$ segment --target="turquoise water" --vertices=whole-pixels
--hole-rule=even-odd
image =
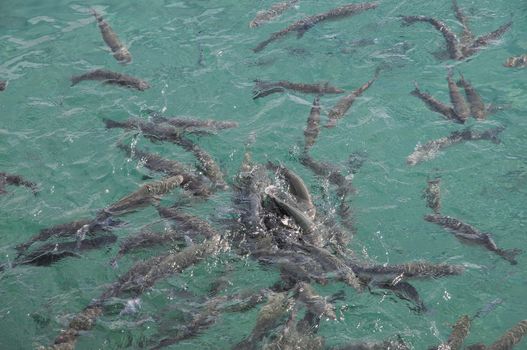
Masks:
[[[254,133],[253,157],[257,161],[281,161],[306,179],[318,204],[323,203],[324,184],[297,161],[313,96],[297,93],[277,94],[257,100],[250,98],[254,79],[306,82],[326,81],[351,91],[370,79],[378,64],[389,66],[334,129],[323,129],[311,153],[315,158],[343,165],[352,152],[365,151],[368,159],[352,181],[358,192],[351,200],[359,231],[350,246],[360,257],[391,264],[424,259],[466,265],[466,272],[460,276],[413,282],[430,311],[419,315],[409,309],[409,304],[394,297],[359,293],[339,282],[315,287],[324,297],[344,289],[346,298],[337,302],[339,321],[322,320],[319,331],[329,347],[357,340],[380,340],[400,334],[413,349],[424,349],[447,338],[452,324],[462,313],[472,315],[498,297],[503,302],[490,313],[475,320],[466,344],[477,342],[491,343],[527,315],[525,255],[520,255],[516,267],[480,248],[464,245],[442,229],[421,219],[428,211],[420,195],[429,177],[441,176],[443,212],[493,234],[499,247],[526,249],[527,143],[526,70],[503,68],[505,58],[526,52],[527,3],[520,1],[459,1],[469,16],[476,35],[491,31],[512,18],[515,25],[501,40],[464,62],[440,61],[433,54],[445,47],[442,37],[427,24],[402,27],[398,15],[433,15],[458,29],[448,1],[384,1],[374,10],[351,18],[317,25],[298,40],[293,35],[271,44],[257,55],[251,50],[268,35],[307,15],[323,12],[347,2],[304,0],[273,22],[253,30],[247,25],[259,9],[269,8],[274,1],[111,1],[87,4],[63,0],[0,2],[0,78],[10,81],[6,90],[0,93],[0,171],[16,173],[39,184],[40,194],[35,197],[27,189],[7,186],[8,194],[0,197],[0,259],[6,264],[16,256],[14,248],[44,227],[93,216],[100,209],[138,188],[149,171],[114,147],[118,139],[131,143],[134,135],[104,128],[102,118],[125,120],[129,115],[147,117],[148,110],[207,119],[239,121],[240,126],[197,141],[216,158],[230,180],[238,170],[249,134]],[[71,318],[136,261],[155,255],[151,250],[126,255],[115,270],[108,263],[118,250],[118,245],[83,254],[81,258],[68,258],[48,267],[22,266],[0,273],[0,349],[24,349],[50,344]],[[178,307],[177,289],[185,288],[203,295],[211,281],[226,271],[230,284],[225,294],[269,286],[280,277],[277,271],[227,255],[212,259],[158,284],[142,297],[142,309],[132,316],[105,315],[93,330],[79,337],[78,349],[140,348],[149,343]],[[409,94],[415,81],[440,100],[447,102],[446,66],[451,65],[469,79],[488,103],[508,106],[482,122],[468,121],[478,129],[505,126],[499,146],[486,141],[464,143],[441,152],[436,159],[409,168],[404,161],[418,143],[441,137],[461,128],[427,109],[422,102]],[[229,348],[251,332],[258,310],[222,316],[216,324],[196,337],[175,345],[174,349]],[[99,67],[126,73],[147,80],[153,88],[142,92],[87,82],[70,88],[69,77]],[[87,6],[98,8],[133,53],[133,64],[120,66],[106,48]],[[230,192],[216,194],[207,202],[191,203],[188,210],[215,223],[229,216]],[[154,209],[149,208],[126,217],[128,225],[115,231],[121,239],[160,219]],[[155,144],[138,137],[138,146],[171,158],[193,163],[192,157],[173,144]],[[327,112],[341,96],[322,96],[322,109]],[[181,192],[164,197],[164,205],[181,199]],[[368,45],[356,44],[363,38]]]

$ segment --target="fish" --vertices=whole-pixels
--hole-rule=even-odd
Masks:
[[[0,91],[4,91],[7,88],[8,82],[4,80],[0,80]]]
[[[136,191],[120,199],[101,211],[98,216],[100,218],[105,218],[109,216],[119,216],[133,212],[140,208],[156,203],[159,199],[159,197],[169,192],[182,184],[183,178],[181,175],[176,175],[157,181],[143,185]]]
[[[465,79],[463,75],[461,75],[461,79],[457,83],[464,88],[466,96],[470,106],[470,114],[478,120],[485,120],[488,113],[488,109],[485,105],[481,97],[470,83],[470,82]]]
[[[509,21],[501,26],[497,29],[491,32],[481,36],[477,38],[469,45],[463,46],[463,51],[465,56],[470,56],[491,43],[496,41],[502,37],[512,26],[513,22]]]
[[[209,153],[204,150],[192,141],[182,135],[178,135],[172,142],[176,143],[178,145],[188,152],[193,154],[200,164],[199,170],[212,181],[216,188],[225,190],[229,188],[228,184],[224,181],[224,176],[220,168],[216,162]]]
[[[463,46],[467,45],[472,42],[475,38],[475,36],[472,32],[469,27],[469,22],[468,18],[461,9],[458,5],[457,0],[452,0],[452,7],[456,18],[459,22],[461,25],[463,29],[461,36],[461,45]]]
[[[451,232],[459,239],[463,242],[468,242],[480,245],[490,251],[495,253],[513,265],[517,264],[515,257],[522,252],[520,249],[513,249],[505,250],[498,247],[489,233],[485,233],[481,232],[472,226],[452,217],[435,214],[431,215],[425,215],[425,220],[429,222],[434,223],[442,227]]]
[[[462,315],[456,322],[452,328],[452,331],[446,343],[444,343],[437,347],[433,347],[428,350],[439,350],[444,349],[457,350],[461,350],[462,345],[465,339],[468,335],[470,329],[471,321],[470,317],[467,315]]]
[[[182,244],[185,240],[182,234],[173,230],[169,230],[165,233],[149,232],[141,232],[125,239],[120,245],[120,248],[116,256],[111,260],[110,265],[117,268],[117,261],[126,254],[136,250],[155,246],[164,245],[171,243],[177,243]]]
[[[399,281],[397,280],[393,281],[389,280],[391,281],[376,282],[374,286],[384,289],[392,291],[396,296],[403,300],[406,300],[414,303],[416,312],[419,313],[425,312],[427,309],[419,294],[415,288],[409,283],[405,281]]]
[[[344,117],[345,114],[350,108],[356,99],[362,95],[377,79],[381,69],[377,68],[373,78],[364,84],[360,87],[349,94],[341,98],[337,103],[328,113],[328,121],[325,126],[326,128],[335,127],[338,120]]]
[[[371,3],[358,3],[350,4],[335,8],[326,12],[301,19],[297,21],[280,31],[272,33],[270,37],[256,46],[253,50],[255,53],[261,51],[272,42],[282,38],[293,32],[297,32],[297,37],[301,38],[307,31],[320,22],[327,20],[338,19],[354,15],[369,10],[374,9],[378,7],[378,3],[375,2]]]
[[[132,88],[136,89],[140,91],[144,91],[150,87],[149,83],[145,81],[125,74],[114,72],[104,69],[98,69],[79,75],[71,77],[71,86],[75,85],[82,81],[89,80],[103,81],[104,84],[108,84]]]
[[[408,26],[418,22],[430,23],[437,31],[441,32],[446,42],[447,50],[449,58],[455,60],[463,60],[473,55],[482,48],[502,37],[508,31],[512,25],[512,21],[507,22],[495,30],[491,32],[476,38],[470,29],[468,23],[468,19],[459,7],[456,0],[453,0],[452,5],[456,19],[458,20],[463,28],[460,41],[455,32],[442,21],[432,17],[424,16],[402,16],[403,25]]]
[[[284,12],[296,4],[300,0],[289,0],[289,1],[277,3],[273,4],[270,9],[258,11],[255,17],[249,24],[249,28],[256,28],[275,18],[279,16]]]
[[[256,323],[250,335],[234,346],[233,349],[238,350],[244,350],[255,349],[257,344],[262,340],[264,336],[278,325],[280,321],[285,315],[291,306],[292,302],[286,293],[274,293],[269,295],[267,303],[261,308],[257,317]]]
[[[305,304],[308,310],[318,317],[324,316],[335,321],[336,319],[335,307],[331,304],[324,298],[316,294],[314,289],[308,283],[302,282],[298,282],[295,292],[298,294],[297,299],[298,300]]]
[[[452,69],[449,69],[448,72],[447,79],[449,90],[450,99],[451,101],[456,118],[458,119],[460,123],[464,123],[470,115],[470,110],[465,101],[452,77]]]
[[[332,350],[408,350],[411,348],[405,344],[403,340],[399,338],[395,340],[387,340],[379,342],[360,342],[348,344],[341,346],[333,347]]]
[[[298,208],[292,203],[283,199],[279,198],[276,194],[268,193],[268,195],[278,206],[283,211],[294,220],[297,225],[301,228],[303,233],[304,239],[314,244],[314,245],[321,246],[323,242],[319,233],[318,232],[317,226],[308,215]]]
[[[239,126],[239,122],[229,121],[219,121],[210,119],[204,120],[197,119],[186,117],[165,117],[158,115],[153,115],[153,121],[157,123],[161,122],[166,123],[173,126],[177,128],[185,129],[192,128],[206,128],[218,130],[224,129],[235,128]]]
[[[23,186],[31,190],[34,195],[36,196],[38,192],[38,188],[36,184],[23,178],[22,176],[15,174],[11,174],[3,172],[0,172],[0,195],[7,193],[5,189],[5,185]]]
[[[167,219],[177,222],[179,229],[186,233],[191,231],[195,234],[199,234],[208,239],[211,239],[216,236],[220,235],[208,222],[196,216],[191,215],[180,210],[177,206],[169,207],[165,207],[157,206],[156,208],[158,212],[161,217]]]
[[[295,198],[300,207],[305,207],[305,212],[311,220],[315,218],[316,212],[316,208],[313,203],[311,195],[306,185],[300,176],[295,173],[289,169],[282,165],[277,165],[269,161],[268,164],[268,168],[272,170],[277,174],[284,178],[287,182],[289,186],[289,191]]]
[[[205,242],[188,247],[178,252],[173,252],[151,258],[145,261],[140,261],[134,264],[127,272],[120,276],[118,280],[104,290],[99,297],[95,299],[68,324],[67,328],[61,331],[59,335],[55,338],[53,348],[58,349],[73,349],[79,335],[84,333],[80,331],[89,331],[94,327],[97,320],[104,312],[103,305],[106,300],[128,293],[133,297],[137,297],[153,286],[157,281],[179,273],[189,267],[218,252],[224,246],[220,244],[220,237],[217,236],[212,239]]]
[[[394,280],[394,279],[401,280],[411,278],[435,278],[453,275],[458,275],[464,272],[464,266],[460,265],[442,264],[435,264],[424,261],[415,262],[393,265],[365,265],[347,262],[360,279],[366,281],[370,281],[374,277],[378,278],[381,277],[385,280],[389,279]]]
[[[303,244],[294,243],[293,245],[299,250],[307,253],[312,256],[313,260],[321,264],[322,268],[327,272],[335,274],[337,279],[352,287],[358,291],[362,291],[364,288],[363,280],[360,279],[353,266],[351,266],[344,261],[339,257],[336,256],[326,249],[315,245],[305,241]]]
[[[453,30],[449,27],[444,22],[432,17],[424,16],[402,16],[403,25],[408,26],[418,22],[423,22],[431,24],[435,29],[441,32],[446,42],[447,50],[449,57],[454,60],[460,60],[464,58],[459,40],[457,36]]]
[[[190,192],[195,196],[203,197],[205,198],[211,195],[211,190],[207,184],[207,179],[202,176],[198,176],[187,169],[187,167],[177,161],[166,159],[156,154],[143,151],[134,147],[133,149],[129,146],[120,143],[116,146],[126,152],[127,156],[131,157],[140,161],[142,165],[151,170],[157,172],[161,172],[169,176],[181,175],[183,178],[181,185],[182,189]]]
[[[416,81],[415,84],[415,89],[411,93],[411,95],[415,96],[422,100],[432,111],[437,112],[443,115],[447,120],[451,120],[458,121],[455,113],[453,108],[439,101],[429,94],[421,91]]]
[[[477,312],[472,318],[473,319],[480,317],[483,317],[487,315],[492,311],[499,305],[503,303],[503,299],[500,298],[496,298],[487,304],[479,310]]]
[[[322,83],[311,84],[301,83],[295,83],[287,81],[280,81],[274,82],[258,80],[255,80],[255,85],[253,89],[253,99],[264,97],[277,92],[282,92],[286,90],[290,90],[304,93],[315,94],[340,94],[346,92],[339,88],[331,86],[327,82],[322,84]]]
[[[113,53],[114,58],[121,63],[131,63],[132,57],[129,51],[120,41],[117,35],[110,26],[96,10],[92,9],[91,11],[96,19],[104,41],[109,46]]]
[[[28,249],[33,244],[38,241],[45,241],[52,237],[68,237],[75,236],[79,230],[83,229],[90,234],[94,234],[100,231],[106,232],[110,231],[112,227],[119,226],[122,222],[109,217],[107,220],[103,220],[83,219],[57,225],[40,230],[38,234],[34,235],[32,238],[25,242],[16,246],[16,250],[20,253]]]
[[[440,186],[441,178],[435,178],[435,179],[427,181],[427,188],[423,192],[422,197],[426,200],[428,208],[432,209],[435,214],[439,214],[441,209],[441,201]]]
[[[522,339],[527,333],[527,320],[522,320],[510,329],[498,340],[494,343],[487,347],[486,346],[486,350],[511,350],[516,344],[520,343]]]
[[[314,144],[317,138],[320,131],[320,110],[321,112],[320,103],[320,98],[318,94],[314,99],[310,113],[308,118],[306,127],[304,130],[304,152],[307,152]]]
[[[161,123],[159,124],[139,118],[132,117],[124,121],[116,121],[111,119],[103,118],[103,121],[107,129],[116,128],[121,128],[127,130],[137,130],[141,132],[143,136],[155,143],[161,141],[166,141],[174,143],[179,142],[179,137],[182,131],[172,126],[165,123]]]
[[[300,163],[309,169],[314,173],[319,176],[326,177],[329,181],[331,183],[337,187],[337,194],[341,197],[346,195],[350,193],[355,193],[357,189],[354,189],[350,179],[343,175],[340,170],[334,165],[324,162],[318,161],[313,158],[305,151],[299,158]]]
[[[497,128],[490,129],[483,132],[479,132],[468,129],[465,129],[461,131],[454,131],[448,136],[430,141],[422,145],[418,144],[412,154],[407,157],[406,164],[413,166],[421,162],[434,159],[439,151],[450,146],[466,141],[489,140],[494,143],[498,144],[501,142],[497,135],[504,130],[504,127],[495,127]]]
[[[93,250],[113,243],[117,241],[117,236],[113,234],[105,234],[89,239],[84,240],[81,246],[79,247],[76,241],[45,244],[26,254],[20,255],[12,262],[12,267],[23,265],[48,266],[67,257],[80,257],[79,252],[84,251]]]
[[[505,67],[520,68],[522,68],[527,67],[527,54],[524,54],[524,55],[513,57],[508,58],[504,64]]]

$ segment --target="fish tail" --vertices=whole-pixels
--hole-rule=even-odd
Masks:
[[[414,81],[414,89],[411,93],[411,95],[418,96],[418,98],[421,94],[420,88],[418,83],[416,82],[418,81]]]
[[[83,80],[83,76],[81,75],[77,75],[79,76],[72,76],[71,79],[71,85],[69,86],[73,86],[75,85],[81,81]]]
[[[101,15],[101,14],[98,13],[94,8],[90,8],[89,12],[96,18],[97,22],[101,22],[103,19]]]
[[[511,265],[516,265],[517,263],[516,256],[521,253],[523,252],[523,250],[515,248],[515,249],[500,250],[499,249],[498,254],[511,263]]]
[[[500,133],[506,128],[502,126],[496,128],[483,132],[481,136],[482,139],[488,140],[496,144],[500,144],[501,140],[498,135]]]
[[[119,122],[111,119],[103,118],[103,122],[104,122],[107,129],[116,128],[122,128],[124,127],[124,123]]]

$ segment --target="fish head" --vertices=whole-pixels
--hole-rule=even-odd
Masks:
[[[124,64],[129,63],[131,62],[132,58],[131,54],[130,53],[127,48],[123,47],[122,48],[115,52],[114,53],[113,55],[115,59]]]
[[[140,81],[138,87],[139,90],[142,91],[146,90],[146,89],[150,88],[150,85],[145,81]]]

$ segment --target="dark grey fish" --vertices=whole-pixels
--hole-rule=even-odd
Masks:
[[[184,245],[185,240],[182,234],[173,230],[170,230],[164,233],[152,232],[141,232],[127,238],[120,244],[120,248],[115,258],[112,258],[111,265],[115,267],[117,266],[117,260],[129,253],[136,250],[148,248],[161,245],[171,244],[170,247],[173,248],[175,244]]]
[[[443,22],[434,18],[425,16],[402,16],[403,24],[408,26],[413,24],[417,22],[423,22],[431,24],[435,29],[441,32],[446,42],[447,50],[450,58],[456,60],[460,60],[464,58],[458,38],[456,34]]]
[[[213,183],[217,188],[224,189],[228,189],[228,184],[224,181],[224,176],[220,168],[216,162],[209,153],[204,150],[192,141],[180,134],[173,142],[181,147],[188,152],[192,153],[197,160],[200,164],[200,169]]]
[[[266,96],[272,93],[278,92],[282,92],[286,90],[291,90],[304,93],[317,94],[338,94],[346,92],[341,89],[331,86],[327,83],[308,84],[304,83],[295,83],[287,81],[270,82],[268,81],[255,80],[255,85],[253,91],[253,99],[255,99]]]
[[[387,340],[379,342],[359,342],[331,348],[331,350],[409,350],[410,348],[405,344],[403,340],[399,338],[395,340]]]
[[[4,91],[7,87],[7,83],[8,85],[7,81],[1,80],[0,81],[0,91]]]
[[[209,119],[205,120],[201,120],[192,118],[182,117],[163,117],[159,115],[153,115],[153,121],[157,123],[162,122],[167,123],[177,128],[185,129],[192,128],[205,128],[218,130],[222,129],[235,128],[239,126],[238,122],[230,121],[220,121]]]
[[[105,301],[111,298],[120,296],[124,293],[129,293],[133,296],[139,296],[154,285],[157,281],[179,273],[191,266],[216,253],[222,248],[220,244],[220,237],[217,236],[212,239],[200,244],[196,244],[186,248],[179,252],[174,252],[159,256],[153,257],[146,261],[141,261],[134,264],[130,270],[124,274],[87,307],[82,311],[69,323],[67,328],[60,333],[55,339],[53,347],[57,349],[73,349],[79,335],[93,328],[97,319],[103,314],[103,310],[102,306]]]
[[[426,200],[428,208],[432,209],[435,214],[439,214],[441,209],[441,199],[440,186],[441,178],[435,178],[435,179],[427,181],[427,188],[423,192],[422,197]]]
[[[391,281],[376,282],[374,286],[391,291],[398,297],[403,300],[411,301],[415,306],[415,310],[418,314],[426,311],[426,307],[415,287],[409,283],[405,281],[395,281]]]
[[[283,211],[294,220],[297,225],[302,229],[303,236],[305,240],[317,246],[321,246],[323,243],[322,238],[318,229],[318,225],[310,219],[308,215],[298,208],[292,203],[280,198],[275,194],[268,193],[268,195],[277,205]]]
[[[461,350],[461,348],[465,339],[468,335],[470,330],[471,320],[468,315],[462,315],[456,322],[452,328],[452,331],[446,343],[444,343],[439,346],[429,348],[429,350],[439,350],[443,349],[456,350]]]
[[[456,118],[462,123],[466,121],[470,115],[470,110],[465,101],[452,77],[452,69],[449,69],[448,72],[447,79],[449,90],[449,94],[450,98]]]
[[[181,231],[186,233],[191,231],[204,237],[210,239],[216,236],[219,236],[219,233],[206,221],[200,218],[186,213],[182,211],[176,206],[170,208],[158,206],[156,209],[161,217],[167,219],[177,222],[178,226]]]
[[[27,265],[44,266],[48,266],[67,257],[79,257],[79,252],[97,249],[99,248],[116,242],[118,236],[111,234],[107,234],[84,240],[79,248],[76,241],[45,244],[26,254],[20,255],[13,262],[12,266]]]
[[[317,175],[327,178],[331,183],[337,187],[337,193],[340,198],[350,193],[355,193],[356,191],[353,187],[351,181],[343,175],[341,171],[335,166],[326,162],[322,162],[318,161],[313,158],[305,151],[299,158],[300,163],[311,170]]]
[[[321,264],[321,265],[325,271],[335,274],[337,279],[356,289],[358,291],[362,291],[364,288],[363,282],[356,273],[353,267],[348,264],[340,258],[326,249],[306,242],[302,244],[295,244],[297,249],[310,254],[314,260]]]
[[[317,95],[314,99],[312,107],[308,118],[306,127],[304,131],[304,149],[306,153],[314,144],[317,138],[320,131],[320,110],[321,110],[319,102],[321,98]]]
[[[488,109],[485,105],[482,99],[475,89],[470,83],[469,81],[465,80],[463,75],[461,75],[461,79],[457,83],[464,88],[466,96],[470,106],[470,114],[478,120],[485,120],[488,113]]]
[[[512,57],[508,58],[504,64],[505,68],[506,67],[518,68],[527,67],[527,54],[519,56],[516,57]]]
[[[505,129],[502,127],[495,127],[497,128],[490,129],[483,132],[479,132],[468,129],[453,132],[448,136],[427,142],[426,144],[416,146],[414,152],[407,157],[407,164],[412,166],[424,161],[430,160],[436,157],[437,153],[441,150],[450,146],[466,141],[489,140],[494,143],[498,144],[501,142],[497,135]]]
[[[442,33],[446,43],[449,58],[456,60],[462,60],[471,56],[479,50],[494,41],[498,39],[512,27],[512,21],[501,26],[494,31],[479,37],[475,38],[468,25],[468,19],[457,5],[457,1],[453,0],[453,9],[456,17],[463,28],[461,43],[458,39],[455,33],[443,22],[434,18],[425,16],[403,16],[404,25],[410,25],[419,22],[423,22],[431,24],[434,28]]]
[[[244,350],[255,349],[257,345],[263,338],[265,336],[280,323],[281,319],[285,316],[288,310],[291,306],[292,302],[286,293],[276,293],[268,295],[268,302],[261,308],[257,317],[256,323],[250,335],[239,343],[234,346],[233,349],[238,350]]]
[[[428,107],[430,109],[443,115],[446,119],[451,120],[458,121],[455,113],[453,108],[439,101],[429,94],[421,91],[417,83],[415,83],[415,89],[411,93],[412,95],[417,97],[423,101]]]
[[[472,226],[452,217],[434,214],[432,215],[426,215],[425,220],[441,226],[454,234],[459,240],[466,242],[474,243],[482,246],[488,250],[493,252],[510,262],[513,265],[518,264],[514,257],[523,251],[519,249],[512,249],[506,250],[498,248],[496,244],[489,233],[483,233]]]
[[[527,320],[522,320],[513,327],[506,332],[501,338],[491,345],[485,348],[488,350],[512,350],[514,346],[521,342],[522,338],[527,334]]]
[[[117,35],[110,26],[103,18],[102,16],[93,9],[92,8],[92,13],[96,19],[103,38],[106,44],[109,46],[113,53],[114,58],[121,63],[127,63],[131,62],[132,58],[131,54],[128,50],[120,41]]]
[[[162,338],[158,344],[151,348],[151,350],[164,348],[195,336],[197,336],[206,329],[213,325],[217,320],[221,312],[243,312],[251,309],[265,300],[265,296],[269,292],[262,290],[255,293],[239,293],[227,296],[217,296],[205,301],[200,305],[199,310],[192,311],[191,319],[185,323],[183,327],[177,329],[177,334]]]
[[[297,299],[298,300],[305,304],[308,310],[319,317],[324,316],[331,319],[336,320],[335,307],[331,304],[324,298],[317,294],[313,288],[309,284],[304,282],[301,282],[297,284],[296,293],[298,294]]]
[[[38,188],[36,184],[25,179],[19,175],[6,173],[4,172],[0,172],[0,195],[7,193],[5,189],[5,185],[23,186],[29,189],[36,195],[38,191]]]
[[[156,204],[159,199],[159,197],[169,192],[175,188],[180,186],[183,180],[182,175],[177,175],[141,186],[138,190],[124,197],[101,211],[98,217],[118,216],[133,212],[141,208],[149,205]]]
[[[256,52],[262,51],[268,44],[284,37],[290,33],[297,32],[297,37],[302,37],[307,31],[318,23],[327,20],[339,19],[357,14],[367,10],[374,9],[378,6],[378,3],[356,3],[342,6],[331,10],[327,12],[307,17],[297,21],[281,31],[273,33],[268,39],[260,43],[253,51]]]
[[[203,197],[208,197],[211,193],[209,186],[207,184],[208,180],[201,176],[194,174],[190,171],[182,164],[174,160],[166,159],[156,154],[145,152],[135,148],[133,149],[129,146],[119,143],[118,147],[126,152],[128,156],[141,161],[144,166],[152,171],[165,173],[166,175],[171,176],[181,175],[183,179],[181,186],[184,190],[190,191],[193,195]]]
[[[396,278],[399,280],[411,278],[435,278],[453,275],[458,275],[464,272],[464,268],[462,265],[436,264],[424,261],[418,261],[420,262],[415,262],[396,265],[361,265],[354,263],[348,263],[353,269],[360,279],[367,281],[374,277],[380,276],[385,279],[390,279],[392,280]]]
[[[273,4],[268,10],[264,10],[258,11],[255,17],[249,24],[249,28],[254,28],[258,27],[267,22],[279,16],[284,12],[296,4],[300,0],[289,0],[287,1]]]
[[[469,22],[468,18],[461,9],[458,5],[457,0],[452,0],[452,5],[455,16],[461,25],[463,29],[463,31],[461,35],[461,45],[466,46],[464,45],[469,45],[475,39],[475,35],[472,32],[469,27]]]
[[[122,222],[109,218],[106,220],[101,220],[85,219],[57,225],[40,230],[39,233],[34,236],[26,242],[18,245],[16,249],[20,252],[27,250],[32,244],[38,241],[45,241],[52,237],[68,237],[75,236],[79,230],[83,229],[89,234],[94,234],[100,231],[110,231],[111,227],[117,226]]]
[[[295,173],[289,169],[282,165],[277,165],[269,161],[267,166],[274,171],[286,180],[289,186],[289,191],[295,198],[299,207],[303,209],[310,219],[314,219],[316,212],[316,208],[313,203],[310,193],[306,185],[302,179]]]
[[[471,44],[463,47],[464,55],[468,57],[468,56],[472,55],[484,47],[499,39],[509,30],[513,23],[514,22],[510,21],[501,26],[496,30],[481,36],[475,39]]]
[[[137,130],[141,132],[143,136],[149,139],[153,142],[166,141],[174,143],[179,142],[179,138],[182,131],[172,126],[165,123],[161,123],[159,124],[139,118],[132,117],[124,121],[119,121],[103,118],[106,128],[121,128],[127,130]]]
[[[328,113],[328,121],[325,127],[334,127],[339,119],[343,118],[345,114],[350,108],[356,99],[362,95],[376,80],[380,71],[377,68],[373,78],[367,82],[357,89],[352,92],[348,95],[341,98],[337,103]]]
[[[146,81],[130,76],[121,73],[113,72],[108,70],[102,69],[98,69],[85,73],[81,75],[71,77],[71,87],[82,81],[89,80],[103,81],[104,84],[108,84],[121,86],[130,88],[134,88],[140,91],[143,91],[151,87]]]

